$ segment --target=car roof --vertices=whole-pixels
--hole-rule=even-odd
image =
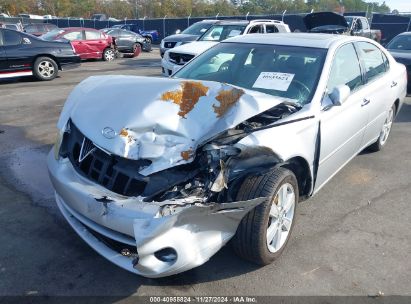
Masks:
[[[411,35],[411,32],[403,32],[399,34],[396,36],[405,35]]]
[[[244,20],[222,20],[217,22],[216,21],[215,25],[246,25],[250,23],[250,21]]]
[[[206,19],[202,20],[195,23],[212,23],[221,22],[221,20],[211,19]],[[193,24],[195,24],[194,22]]]
[[[77,30],[87,30],[96,31],[100,31],[98,30],[93,28],[77,27],[68,27],[64,28],[61,28],[66,31]]]
[[[320,48],[328,48],[334,43],[338,41],[365,41],[366,39],[361,37],[341,35],[316,33],[275,33],[271,34],[254,34],[240,35],[226,40],[221,43],[228,43],[232,42],[245,43],[268,44],[278,45],[293,46],[311,47]]]

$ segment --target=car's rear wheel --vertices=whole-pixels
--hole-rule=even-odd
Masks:
[[[299,198],[298,185],[296,177],[290,170],[283,168],[276,168],[265,175],[247,177],[242,184],[237,196],[236,200],[247,200],[260,197],[267,197],[267,200],[249,212],[242,220],[238,227],[236,234],[232,240],[232,244],[235,251],[241,257],[257,264],[264,265],[271,263],[282,253],[290,237],[294,222],[296,205]]]
[[[102,57],[104,61],[111,61],[115,59],[116,55],[115,51],[111,48],[107,48],[103,51],[103,55]]]
[[[381,130],[380,135],[377,141],[369,146],[368,149],[371,151],[377,152],[383,149],[384,145],[385,146],[391,131],[393,122],[395,117],[396,110],[396,106],[394,103],[388,112],[388,113]]]
[[[58,73],[58,66],[54,60],[48,57],[40,57],[35,60],[33,67],[33,76],[39,80],[46,81],[52,80],[57,77]]]

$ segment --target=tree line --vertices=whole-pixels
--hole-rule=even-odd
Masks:
[[[287,13],[303,13],[313,11],[359,11],[390,12],[390,8],[384,2],[380,4],[377,2],[373,3],[360,0],[0,0],[0,12],[8,13],[15,16],[21,13],[27,13],[43,15],[51,15],[61,17],[77,17],[88,18],[97,13],[104,13],[110,17],[120,19],[129,18],[161,18],[165,16],[169,18],[176,17],[216,16],[217,14],[224,16],[253,14],[277,14],[287,10]]]

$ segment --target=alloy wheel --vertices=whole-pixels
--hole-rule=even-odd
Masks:
[[[296,200],[294,189],[292,185],[288,183],[284,183],[279,189],[273,198],[269,216],[268,226],[266,235],[267,237],[267,246],[269,251],[273,253],[277,252],[282,248],[286,241],[290,232],[292,226],[292,222],[294,218],[295,202],[295,198]]]
[[[38,66],[38,70],[39,74],[45,78],[49,78],[53,76],[55,72],[55,69],[52,63],[48,61],[41,61]]]

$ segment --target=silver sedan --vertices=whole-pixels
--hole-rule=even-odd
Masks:
[[[126,76],[104,76],[92,77],[80,83],[68,98],[59,120],[57,142],[47,158],[50,176],[56,191],[56,201],[62,213],[73,228],[92,248],[112,262],[129,271],[148,277],[162,277],[182,272],[204,263],[230,240],[236,252],[244,258],[261,265],[269,264],[280,255],[291,235],[298,202],[315,194],[351,159],[366,147],[377,152],[386,145],[394,118],[400,109],[406,94],[407,80],[405,67],[395,61],[387,51],[374,41],[365,38],[320,34],[294,34],[243,35],[226,40],[197,57],[169,79]]]

